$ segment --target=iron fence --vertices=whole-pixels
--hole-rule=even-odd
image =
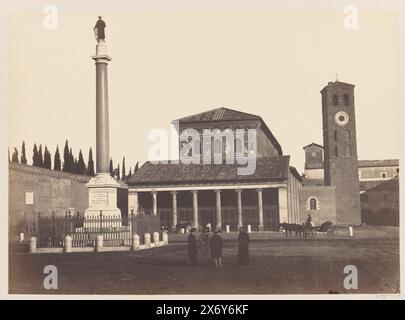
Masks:
[[[38,213],[36,234],[38,247],[63,247],[66,235],[72,236],[72,247],[83,247],[94,246],[98,235],[103,235],[103,245],[108,247],[113,246],[131,246],[133,234],[138,234],[142,240],[145,233],[153,234],[155,232],[161,233],[161,226],[159,216],[140,214],[138,215],[132,214],[122,217],[117,217],[104,215],[101,211],[99,215],[85,217],[78,214],[73,216],[67,213],[65,216],[57,216],[53,213],[49,216],[43,216]]]

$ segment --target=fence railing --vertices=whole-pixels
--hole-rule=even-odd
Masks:
[[[142,240],[145,233],[161,232],[161,226],[159,217],[153,215],[133,214],[124,217],[104,216],[101,211],[99,215],[86,217],[79,215],[71,215],[67,213],[65,216],[56,216],[53,214],[49,216],[43,216],[38,213],[36,235],[38,243],[38,247],[60,247],[64,246],[64,240],[67,234],[72,237],[72,247],[81,247],[94,246],[98,235],[102,235],[104,246],[130,246],[132,242],[132,238],[134,234],[138,234]]]

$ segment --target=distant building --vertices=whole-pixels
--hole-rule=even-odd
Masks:
[[[386,225],[399,226],[399,177],[397,176],[387,181],[384,181],[378,185],[371,188],[365,191],[361,194],[361,207],[362,221],[367,224],[378,225]]]

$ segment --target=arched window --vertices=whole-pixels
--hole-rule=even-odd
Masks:
[[[338,95],[334,94],[336,95],[333,95],[333,106],[337,106],[338,104]]]
[[[349,105],[349,95],[348,94],[344,94],[344,98],[343,96],[344,100],[344,105]]]
[[[335,157],[338,157],[338,146],[335,146]]]
[[[315,198],[311,198],[310,201],[310,210],[317,210],[317,202]]]
[[[320,204],[318,199],[314,196],[310,196],[307,200],[307,210],[311,211],[320,210]]]

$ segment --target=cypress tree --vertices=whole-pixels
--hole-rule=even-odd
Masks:
[[[14,151],[12,155],[12,162],[19,163],[18,155],[18,151],[15,147],[14,150]]]
[[[128,174],[127,179],[131,177],[132,175],[132,169],[131,166]]]
[[[26,166],[27,162],[25,148],[25,143],[23,140],[22,144],[21,153],[21,164],[25,164]]]
[[[58,144],[54,155],[54,170],[59,171],[61,170],[61,162],[60,155],[58,147]]]
[[[43,167],[49,169],[53,168],[52,167],[51,160],[51,155],[48,149],[47,150],[47,146],[45,144],[44,155],[44,160]]]
[[[86,166],[83,157],[81,149],[79,151],[79,156],[77,164],[77,173],[83,175],[87,174],[86,173]]]
[[[120,166],[118,163],[118,169],[117,167],[116,172],[117,180],[120,180]]]
[[[89,151],[88,163],[87,168],[87,175],[92,176],[96,175],[95,174],[94,168],[94,164],[92,154],[92,148],[90,148]]]
[[[39,165],[38,156],[38,151],[37,146],[34,142],[33,152],[33,156],[32,157],[33,161],[32,164],[33,166],[37,166],[37,167],[41,165]]]
[[[125,156],[123,157],[122,168],[122,174],[121,176],[123,181],[127,180],[126,179],[126,175],[125,162]]]
[[[63,169],[62,171],[66,172],[70,172],[71,165],[70,162],[69,151],[68,140],[66,140],[64,150],[64,156]]]
[[[69,160],[70,168],[69,172],[71,173],[75,173],[76,171],[77,165],[76,167],[77,162],[77,160],[75,164],[75,160],[73,154],[72,149],[70,146],[69,153]]]
[[[137,162],[135,168],[134,169],[134,173],[136,173],[139,169],[139,162]]]
[[[42,167],[44,166],[43,156],[42,149],[42,144],[39,145],[38,154],[38,163],[39,165],[37,166]]]
[[[111,158],[110,159],[109,168],[110,174],[113,178],[114,177],[114,173],[113,162]]]

